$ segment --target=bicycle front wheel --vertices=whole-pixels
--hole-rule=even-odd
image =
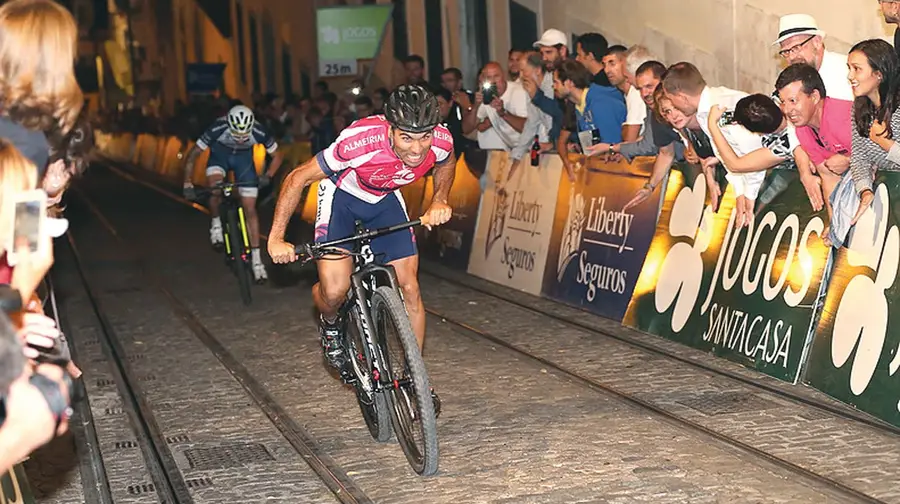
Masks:
[[[405,306],[398,293],[390,287],[383,286],[376,289],[372,298],[372,315],[375,333],[382,355],[384,367],[391,384],[389,397],[391,404],[393,427],[402,449],[414,471],[419,474],[429,476],[437,472],[439,455],[434,407],[431,396],[428,376]]]
[[[241,297],[244,304],[248,306],[251,302],[251,274],[249,260],[247,256],[242,237],[241,228],[238,222],[237,211],[233,210],[229,210],[226,214],[227,236],[233,261],[234,270],[238,280]]]

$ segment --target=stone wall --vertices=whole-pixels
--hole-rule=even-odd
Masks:
[[[556,27],[568,33],[601,32],[613,43],[628,45],[639,43],[646,45],[668,64],[683,60],[694,62],[712,84],[739,88],[749,92],[769,92],[782,63],[771,43],[777,37],[779,16],[803,12],[813,15],[826,33],[826,49],[845,53],[856,41],[879,37],[892,40],[894,26],[884,25],[877,0],[677,0],[640,0],[626,1],[600,0],[568,0],[564,2],[543,2],[544,28]]]

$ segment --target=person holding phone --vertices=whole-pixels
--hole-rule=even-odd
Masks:
[[[518,145],[528,114],[529,95],[520,83],[507,81],[503,68],[496,62],[487,63],[481,73],[482,79],[473,103],[461,103],[465,108],[463,112],[463,134],[468,135],[476,130],[479,148],[486,150],[502,150],[509,151]]]
[[[5,311],[21,311],[31,301],[33,294],[53,263],[52,238],[49,233],[39,230],[19,231],[25,242],[14,240],[17,234],[15,229],[17,200],[22,201],[22,194],[31,194],[37,183],[37,171],[34,165],[28,160],[10,143],[4,139],[0,139],[0,284],[6,284],[18,294],[14,298],[7,301],[12,304],[5,307]],[[29,243],[34,244],[33,250]]]

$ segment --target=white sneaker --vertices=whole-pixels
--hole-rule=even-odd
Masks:
[[[267,273],[264,265],[261,261],[256,258],[253,258],[252,263],[252,268],[255,280],[258,282],[262,282],[267,280]]]
[[[224,243],[223,229],[222,228],[221,223],[213,222],[210,228],[210,237],[211,243],[214,247],[223,245]]]

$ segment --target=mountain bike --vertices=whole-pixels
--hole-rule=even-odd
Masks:
[[[435,474],[438,468],[438,447],[435,408],[431,395],[428,375],[404,304],[394,268],[376,263],[370,244],[372,238],[423,224],[420,219],[389,227],[373,230],[363,229],[360,222],[356,221],[356,234],[346,238],[320,243],[308,244],[295,248],[304,263],[314,260],[327,260],[349,256],[354,258],[354,271],[351,277],[351,288],[346,300],[339,309],[340,320],[344,321],[342,345],[344,349],[345,381],[354,386],[362,415],[373,438],[381,443],[390,440],[393,431],[409,463],[416,473],[427,476]],[[346,250],[335,246],[353,242],[353,250]]]
[[[197,188],[200,192],[208,194],[218,191],[222,192],[222,199],[219,208],[219,214],[222,220],[224,244],[223,248],[225,255],[226,264],[237,277],[242,300],[245,305],[249,305],[252,301],[251,292],[251,285],[253,278],[249,232],[244,213],[240,200],[234,196],[238,187],[257,187],[257,183],[235,183],[221,181],[207,188]]]

